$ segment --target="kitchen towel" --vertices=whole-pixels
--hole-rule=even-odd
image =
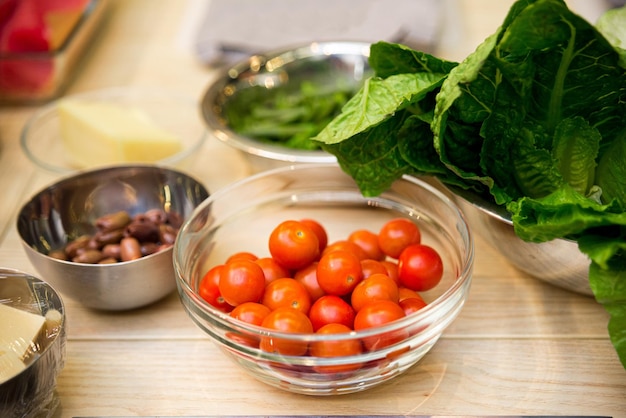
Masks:
[[[319,0],[312,1],[281,0],[211,0],[198,29],[194,47],[199,58],[210,64],[234,60],[250,54],[317,41],[362,41],[371,43],[383,40],[402,43],[416,49],[431,52],[436,42],[442,16],[442,2],[438,0]]]

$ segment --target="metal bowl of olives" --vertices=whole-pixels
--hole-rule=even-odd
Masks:
[[[171,293],[176,287],[172,258],[172,245],[182,223],[209,194],[206,188],[197,180],[184,173],[171,169],[149,165],[131,165],[110,167],[85,171],[65,178],[39,191],[25,203],[18,214],[17,229],[27,255],[34,267],[61,293],[90,308],[115,311],[137,308],[155,302]]]

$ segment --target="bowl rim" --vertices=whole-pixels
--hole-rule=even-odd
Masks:
[[[440,306],[466,288],[465,298],[469,291],[473,270],[475,246],[472,232],[464,214],[452,199],[432,185],[419,178],[409,175],[404,175],[395,182],[406,182],[421,188],[438,199],[456,214],[460,223],[463,227],[461,234],[464,238],[465,250],[460,256],[461,269],[457,272],[453,283],[439,296],[419,311],[380,327],[361,330],[343,334],[298,334],[270,331],[265,328],[234,319],[230,315],[215,308],[202,298],[197,292],[193,290],[187,280],[183,278],[183,272],[181,264],[177,256],[182,240],[176,240],[174,247],[174,255],[173,260],[179,294],[183,293],[194,303],[194,308],[199,309],[212,321],[260,338],[268,335],[296,342],[311,342],[331,340],[339,340],[359,338],[365,338],[406,328],[408,325],[425,321],[438,310]],[[188,232],[199,213],[230,190],[254,182],[259,179],[276,175],[289,171],[297,171],[327,169],[341,170],[340,165],[333,163],[318,163],[316,164],[301,164],[284,166],[261,172],[232,183],[228,186],[217,191],[198,206],[184,223],[179,232],[179,236]],[[262,352],[263,358],[274,359],[291,356]],[[395,350],[395,344],[382,350],[389,349],[390,352]],[[295,358],[301,357],[310,359],[312,356],[292,356]],[[259,356],[259,349],[251,351]],[[376,199],[364,197],[365,201]],[[237,347],[243,349],[241,345]]]
[[[311,42],[300,43],[287,47],[276,48],[269,51],[253,54],[221,70],[217,77],[207,87],[200,101],[200,110],[206,125],[213,135],[220,141],[244,152],[253,155],[273,160],[294,163],[332,163],[337,161],[335,156],[322,150],[315,150],[311,151],[288,148],[282,146],[260,142],[238,134],[223,123],[212,110],[214,102],[226,85],[237,79],[240,73],[253,66],[259,66],[273,59],[290,55],[295,56],[288,60],[283,60],[287,63],[299,59],[338,54],[350,54],[356,56],[362,56],[367,62],[371,43],[359,41],[315,41]]]
[[[64,96],[44,105],[34,112],[26,121],[20,133],[20,147],[29,160],[38,167],[53,173],[67,174],[114,165],[142,164],[143,163],[124,162],[99,166],[80,168],[74,168],[65,165],[53,164],[39,158],[32,150],[30,144],[32,136],[31,131],[36,123],[47,118],[54,116],[60,102],[66,100],[99,99],[107,101],[123,98],[149,97],[173,100],[194,109],[198,106],[193,97],[174,90],[158,87],[126,86],[115,86],[101,89],[95,89]],[[208,133],[207,129],[202,129],[202,132],[192,145],[176,154],[148,164],[170,166],[196,153],[207,139]],[[199,126],[204,123],[199,119]]]

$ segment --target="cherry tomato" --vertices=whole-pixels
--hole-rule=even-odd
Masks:
[[[381,260],[385,259],[385,254],[381,249],[379,245],[378,239],[378,235],[370,230],[364,229],[359,229],[351,233],[348,237],[348,241],[353,242],[363,249],[366,254],[368,258],[375,260]]]
[[[399,296],[398,301],[401,301],[405,299],[412,298],[422,298],[420,294],[413,290],[403,286],[399,286],[398,290],[398,294]]]
[[[311,344],[310,349],[310,353],[312,356],[325,358],[330,357],[341,357],[354,356],[362,353],[362,347],[361,342],[356,339],[339,339],[335,340],[316,341]],[[352,372],[361,368],[363,363],[355,362],[355,363],[331,365],[315,366],[315,370],[322,373],[343,373]],[[324,326],[317,330],[317,334],[341,334],[350,333],[352,329],[342,324],[331,323]]]
[[[254,261],[263,269],[266,284],[276,279],[280,278],[291,277],[291,272],[287,269],[279,264],[271,257],[263,257]]]
[[[406,316],[407,316],[420,310],[428,304],[420,297],[417,298],[413,297],[403,299],[403,300],[399,302],[400,307],[404,310]]]
[[[229,312],[233,309],[232,305],[228,304],[222,296],[219,287],[219,283],[220,275],[224,265],[220,264],[213,267],[205,274],[200,282],[198,292],[201,297],[214,307],[223,312]]]
[[[287,306],[295,309],[307,314],[311,306],[311,302],[309,294],[305,287],[299,282],[292,278],[279,278],[266,285],[262,300],[262,304],[266,306],[271,310]]]
[[[316,234],[312,229],[299,221],[292,220],[288,220],[279,224],[271,233],[269,240],[269,250],[273,258],[281,265],[288,269],[294,270],[303,268],[319,258],[319,242]]]
[[[309,227],[316,235],[318,239],[319,247],[318,245],[319,249],[320,255],[326,247],[328,243],[328,237],[327,232],[321,223],[315,220],[306,218],[299,221]]]
[[[302,284],[306,288],[313,303],[315,301],[325,294],[319,285],[317,278],[317,268],[318,262],[313,262],[308,266],[296,271],[293,276],[294,279]]]
[[[380,326],[388,323],[405,316],[403,311],[398,304],[389,300],[378,300],[369,303],[356,313],[355,319],[354,330],[360,330]]]
[[[398,304],[398,285],[390,278],[385,274],[376,274],[364,279],[356,286],[351,294],[351,304],[356,312],[360,311],[364,306],[374,301],[381,300],[388,300]]]
[[[385,268],[387,272],[386,273],[389,277],[393,279],[397,284],[400,284],[398,274],[398,268],[397,263],[396,261],[388,260],[384,260],[380,262]]]
[[[402,253],[398,261],[398,274],[401,285],[416,291],[425,291],[434,288],[440,281],[443,275],[443,263],[441,258],[437,251],[429,246],[418,244],[414,244],[407,247]]]
[[[245,259],[249,260],[254,261],[258,259],[258,256],[250,252],[241,251],[243,252],[238,252],[233,254],[228,257],[225,263],[238,259]]]
[[[361,260],[354,253],[343,250],[336,250],[327,253],[320,258],[317,267],[317,279],[320,286],[327,294],[342,296],[349,294],[362,279]]]
[[[246,302],[235,307],[230,313],[232,317],[244,322],[255,325],[261,326],[263,321],[267,315],[271,312],[270,308],[260,303],[252,302]]]
[[[420,243],[421,239],[421,233],[417,225],[409,219],[403,218],[396,218],[386,222],[381,228],[378,234],[379,246],[384,253],[391,258],[398,259],[402,251],[409,245]]]
[[[361,266],[363,274],[364,279],[376,273],[381,274],[387,274],[387,269],[380,261],[372,259],[361,260]]]
[[[247,302],[258,302],[261,298],[263,294],[265,286],[265,277],[262,269],[258,264],[253,261],[245,259],[237,259],[229,263],[225,264],[220,274],[219,283],[219,290],[225,301],[231,305],[234,306]]]
[[[309,311],[309,315],[314,331],[318,330],[325,325],[333,323],[341,324],[351,329],[353,328],[355,312],[352,306],[340,297],[335,295],[326,295],[321,297],[313,303]]]
[[[269,308],[259,303],[253,302],[246,302],[237,306],[230,312],[230,316],[241,321],[254,325],[261,326],[264,319],[271,311]],[[226,337],[240,344],[255,348],[258,348],[260,343],[260,339],[256,334],[248,333],[244,331],[227,331]]]
[[[274,310],[263,320],[262,327],[281,332],[288,333],[302,333],[306,334],[313,333],[311,322],[305,313],[289,307],[282,307]],[[284,355],[292,355],[297,356],[306,354],[308,350],[308,344],[304,341],[294,341],[289,339],[267,336],[261,338],[260,349],[267,352],[278,353]]]
[[[405,316],[404,310],[398,304],[388,300],[379,300],[370,303],[361,308],[357,313],[355,317],[354,329],[357,331],[370,328],[382,326]],[[392,345],[407,338],[409,333],[406,330],[402,329],[397,331],[384,333],[374,336],[363,338],[363,343],[366,349],[370,351]]]
[[[347,251],[352,253],[356,255],[360,259],[358,260],[363,260],[369,258],[366,252],[359,246],[353,242],[346,240],[340,240],[332,242],[328,245],[322,254],[322,256],[330,252],[339,250],[343,251]]]

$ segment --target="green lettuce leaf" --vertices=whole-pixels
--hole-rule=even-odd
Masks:
[[[623,210],[626,210],[626,128],[615,142],[614,141],[599,161],[596,171],[596,180],[598,185],[602,191],[602,200],[605,202],[616,200],[621,206]]]
[[[412,50],[402,45],[383,42],[372,44],[370,50],[370,66],[376,74],[365,82],[363,88],[346,103],[340,114],[312,139],[317,143],[321,143],[323,149],[336,156],[341,168],[353,177],[365,196],[375,196],[387,189],[392,182],[404,174],[424,174],[432,171],[442,173],[446,172],[433,147],[430,125],[435,104],[435,96],[449,71],[459,64],[437,58],[431,55]]]
[[[378,42],[370,45],[370,53],[369,64],[377,76],[383,78],[398,74],[419,73],[448,74],[458,63],[445,60],[423,52],[414,50],[406,46],[400,44],[384,42]]]
[[[393,182],[404,174],[419,174],[402,157],[399,144],[396,138],[396,133],[400,131],[405,119],[401,117],[392,117],[366,131],[355,135],[349,139],[335,144],[325,144],[324,149],[336,155],[338,163],[345,172],[351,176],[360,187],[362,193],[366,196],[377,196],[389,187]],[[418,136],[420,132],[428,138],[430,134],[428,125],[424,124],[421,131],[417,131],[413,134]]]
[[[558,171],[562,175],[564,180],[580,194],[586,196],[592,189],[595,179],[596,159],[598,154],[601,137],[598,131],[594,128],[581,116],[562,120],[556,127],[553,144],[552,154],[555,159]]]
[[[507,208],[512,214],[512,219],[516,234],[525,241],[536,242],[549,241],[558,238],[575,238],[587,232],[591,233],[601,227],[605,236],[619,235],[619,231],[626,226],[626,214],[617,202],[604,205],[586,197],[575,191],[571,186],[564,184],[563,186],[547,196],[536,199],[527,197],[508,203]]]
[[[427,94],[440,86],[446,74],[423,72],[425,73],[416,73],[392,75],[384,79],[379,77],[372,77],[365,81],[364,87],[351,98],[344,106],[341,114],[324,127],[313,139],[328,144],[334,144],[345,140],[355,135],[359,134],[391,117],[398,111],[424,99]]]
[[[603,305],[610,315],[608,326],[608,330],[611,341],[619,357],[622,364],[626,366],[626,298],[623,296],[626,295],[626,258],[624,249],[625,245],[621,244],[621,255],[614,257],[612,268],[602,268],[599,264],[592,262],[590,269],[590,276],[595,279],[590,284],[597,301]]]

